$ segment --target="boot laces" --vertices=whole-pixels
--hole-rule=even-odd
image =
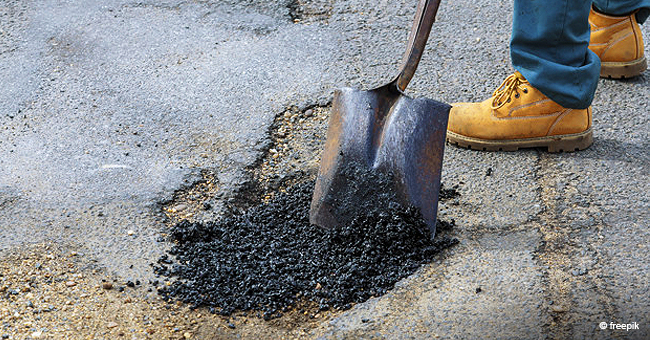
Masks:
[[[518,71],[516,73],[509,76],[505,79],[499,87],[495,90],[493,94],[492,109],[495,110],[503,107],[506,103],[511,101],[511,96],[514,94],[517,99],[519,95],[518,89],[525,93],[529,92],[525,84],[529,84]]]

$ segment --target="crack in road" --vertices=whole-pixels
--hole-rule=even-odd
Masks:
[[[596,327],[598,320],[612,320],[617,313],[613,297],[605,290],[601,288],[607,286],[602,279],[606,266],[602,258],[605,254],[600,253],[593,247],[601,238],[601,229],[605,227],[603,219],[596,219],[579,224],[579,219],[564,216],[567,209],[583,210],[584,217],[594,216],[593,209],[598,209],[588,203],[588,197],[580,204],[574,203],[569,205],[571,193],[575,188],[571,181],[578,178],[573,175],[564,177],[556,161],[556,156],[540,153],[537,177],[540,185],[540,196],[545,207],[539,215],[539,230],[542,235],[542,242],[536,251],[537,259],[544,269],[546,305],[546,310],[549,320],[545,324],[545,334],[549,334],[551,338],[558,339],[579,338]]]

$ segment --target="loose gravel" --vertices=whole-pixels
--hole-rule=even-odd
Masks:
[[[210,339],[204,335],[227,330],[220,317],[201,311],[194,311],[177,304],[168,304],[153,293],[148,293],[150,286],[146,284],[131,286],[123,280],[119,280],[97,266],[93,260],[82,253],[62,249],[61,244],[47,243],[22,247],[4,255],[0,263],[0,339],[17,340],[36,339],[63,340],[108,339],[168,340],[191,339]],[[201,326],[210,324],[210,328]]]

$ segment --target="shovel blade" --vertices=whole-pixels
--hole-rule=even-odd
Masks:
[[[441,171],[449,111],[451,107],[447,104],[424,98],[413,99],[387,86],[368,91],[345,88],[335,92],[325,146],[310,208],[310,223],[328,228],[349,223],[355,216],[368,211],[368,204],[389,204],[368,196],[388,197],[384,191],[391,190],[389,194],[404,206],[411,205],[419,209],[433,236],[435,232],[438,198],[440,187]],[[355,178],[355,169],[378,174],[386,185],[368,182],[364,179]]]

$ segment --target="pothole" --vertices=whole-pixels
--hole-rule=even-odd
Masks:
[[[167,283],[158,292],[169,300],[179,300],[193,307],[206,307],[209,311],[223,315],[227,323],[237,327],[251,318],[270,321],[280,318],[288,321],[279,324],[291,328],[304,326],[312,320],[323,320],[337,311],[345,310],[372,297],[378,297],[390,290],[399,280],[412,274],[422,265],[431,262],[437,253],[458,242],[448,235],[455,222],[439,222],[437,239],[431,240],[426,226],[415,209],[390,204],[390,199],[376,210],[371,210],[350,224],[334,230],[325,230],[310,224],[308,214],[314,184],[326,135],[330,105],[302,107],[290,107],[278,114],[269,131],[270,141],[264,155],[247,170],[249,179],[233,194],[221,193],[217,174],[207,171],[202,172],[202,180],[177,194],[163,209],[170,222],[169,239],[172,243],[172,251],[155,266],[155,270]],[[202,211],[213,208],[213,202],[224,202],[221,218],[209,220],[198,218]],[[440,200],[454,200],[458,195],[454,188],[444,188]]]

